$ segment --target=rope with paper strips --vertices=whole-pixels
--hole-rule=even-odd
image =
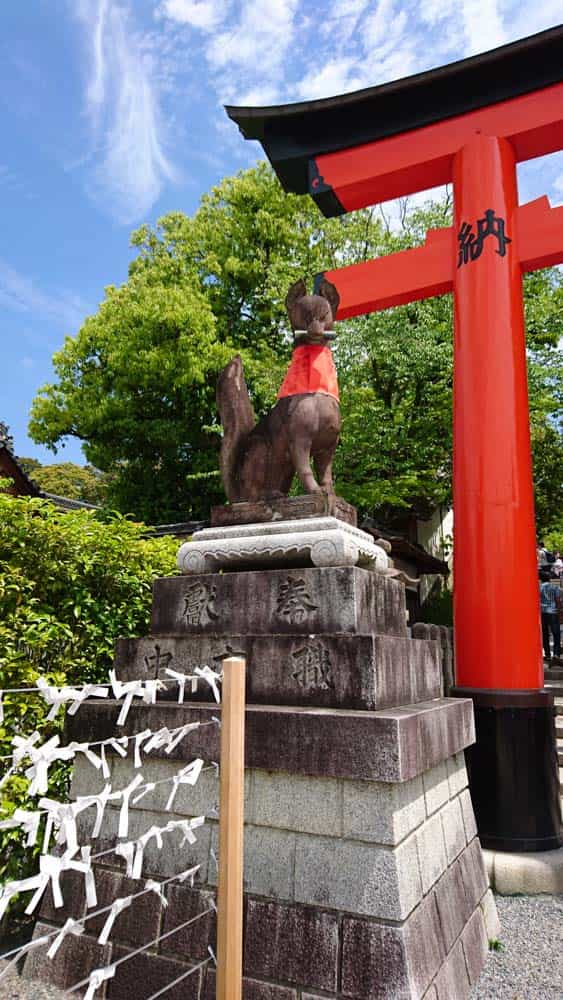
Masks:
[[[15,895],[24,892],[34,892],[25,912],[32,915],[48,886],[51,890],[55,910],[65,905],[59,879],[65,871],[75,871],[83,874],[87,909],[92,909],[97,903],[93,861],[112,853],[124,858],[127,877],[139,880],[142,876],[144,851],[152,840],[159,851],[164,845],[163,835],[179,831],[183,838],[180,846],[196,843],[195,830],[205,822],[205,816],[171,820],[161,826],[152,826],[138,838],[127,841],[130,805],[135,805],[158,785],[170,782],[172,786],[164,811],[171,811],[180,785],[195,785],[203,770],[218,770],[217,764],[204,768],[202,758],[197,758],[167,777],[156,781],[145,781],[141,773],[136,774],[126,787],[114,790],[108,782],[98,795],[78,796],[74,802],[60,802],[46,797],[49,766],[56,760],[69,761],[81,752],[106,780],[111,776],[105,748],[123,757],[127,756],[129,744],[133,743],[133,763],[135,770],[143,766],[142,756],[161,749],[169,755],[188,734],[203,726],[221,725],[216,717],[207,722],[192,722],[171,730],[164,726],[155,732],[149,729],[125,736],[61,746],[58,735],[38,746],[38,732],[26,738],[14,736],[9,775],[28,761],[32,762],[25,772],[32,796],[42,795],[36,810],[17,810],[6,820],[0,822],[0,829],[21,829],[30,847],[37,843],[42,817],[46,817],[38,873],[30,878],[11,881],[0,888],[0,920]],[[148,879],[145,889],[115,901],[111,906],[87,914],[80,920],[67,920],[63,927],[5,955],[13,957],[9,965],[15,964],[25,953],[55,938],[47,953],[48,958],[54,958],[67,933],[77,936],[84,932],[84,922],[108,910],[108,917],[97,940],[107,943],[116,917],[139,897],[150,891],[162,893],[157,887],[195,875],[196,865],[160,883]],[[117,836],[120,842],[109,849],[93,854],[91,845],[78,845],[77,818],[92,806],[97,810],[90,840],[96,840],[101,831],[106,807],[118,803],[119,811]],[[35,689],[51,706],[52,719],[61,706],[70,702],[69,713],[74,714],[89,696],[100,697],[99,687],[107,693],[107,685],[85,685],[80,688],[58,688],[39,682]],[[117,724],[124,725],[133,698],[138,696],[146,703],[155,703],[157,690],[167,681],[137,681],[119,682],[112,671],[110,681],[114,697],[124,700]],[[184,703],[186,683],[194,693],[200,680],[209,684],[216,702],[220,702],[219,687],[221,675],[204,665],[188,675],[168,670],[178,687],[178,703]],[[106,969],[95,969],[86,980],[69,991],[88,986],[86,995],[93,997],[97,989],[129,955],[115,963],[111,973]],[[65,851],[54,856],[46,854],[54,832],[56,845]],[[198,968],[212,960],[210,955]],[[181,979],[195,971],[190,968]],[[99,747],[99,754],[94,753],[93,746]]]

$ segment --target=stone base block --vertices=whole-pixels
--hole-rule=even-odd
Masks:
[[[332,516],[355,527],[357,523],[357,512],[355,508],[340,497],[323,492],[292,497],[282,497],[252,502],[247,501],[212,507],[211,512],[211,527],[219,527],[290,520],[315,517]]]
[[[485,850],[484,853],[489,879],[494,890],[501,895],[528,895],[547,894],[554,895],[563,894],[563,847],[552,851],[514,853],[501,851]]]
[[[65,990],[87,978],[92,970],[110,964],[112,944],[99,945],[96,937],[86,933],[78,937],[71,935],[65,937],[53,961],[46,956],[49,944],[42,945],[30,951],[25,961],[24,972],[25,979],[37,980]],[[38,938],[50,933],[58,926],[62,925],[69,914],[64,907],[56,911],[58,919],[55,925],[38,920],[32,937]],[[103,1000],[107,995],[105,982],[97,994]],[[83,992],[74,995],[82,996]]]
[[[126,640],[122,667],[118,657],[117,676],[123,680],[149,676],[166,681],[166,690],[161,696],[176,700],[179,689],[166,673],[167,668],[183,673],[193,673],[195,667],[207,664],[220,671],[223,657],[236,653],[246,657],[246,685],[248,702],[256,704],[295,705],[374,709],[414,703],[439,697],[441,692],[441,657],[438,642],[390,636],[355,635],[245,635],[210,635],[178,637],[159,636],[140,640]],[[203,683],[197,697],[212,698],[212,691]]]
[[[243,567],[248,569],[275,566],[364,566],[369,569],[385,572],[389,570],[389,561],[386,550],[375,543],[371,535],[334,517],[320,517],[297,520],[210,528],[197,532],[193,540],[183,544],[178,551],[178,566],[184,574],[198,574],[215,572],[221,569],[231,570]]]
[[[339,709],[248,705],[246,712],[246,734],[245,757],[247,767],[319,777],[336,777],[391,782],[405,781],[433,768],[475,741],[471,700],[441,698],[419,704],[371,712]],[[135,705],[131,707],[125,725],[117,729],[116,722],[122,704],[109,700],[85,703],[76,715],[68,718],[66,732],[69,740],[96,741],[118,735],[131,735],[146,729],[177,728],[189,722],[207,722],[221,712],[216,705],[194,703],[179,705],[163,702],[152,705]],[[219,751],[217,726],[205,726],[195,731],[178,744],[168,759],[187,761],[199,756],[206,760],[218,760]],[[164,750],[155,751],[155,756],[166,757]]]
[[[66,990],[88,978],[92,970],[116,963],[115,975],[95,991],[96,1000],[147,1000],[160,990],[166,991],[167,996],[177,1000],[200,1000],[205,968],[197,968],[198,962],[179,961],[152,950],[135,954],[136,949],[128,948],[120,944],[120,935],[117,929],[112,933],[112,942],[102,947],[96,942],[96,933],[83,933],[80,937],[66,936],[53,960],[47,957],[48,944],[38,947],[29,953],[24,966],[23,977]],[[36,938],[53,932],[54,926],[40,922],[36,925],[33,936]],[[167,989],[175,980],[185,976],[175,989]],[[84,996],[86,989],[85,985],[80,991],[72,992],[74,997]]]
[[[259,573],[241,572],[158,579],[154,582],[151,630],[153,635],[214,634],[273,634],[368,633],[407,635],[404,586],[395,580],[357,568],[335,567],[274,570]]]
[[[244,995],[259,1000],[369,1000],[467,999],[485,960],[488,937],[497,936],[496,913],[478,840],[465,820],[461,800],[467,793],[467,775],[461,754],[402,784],[312,778],[255,770],[247,772],[244,872],[245,888]],[[161,851],[146,852],[143,877],[168,878],[198,858],[201,864],[196,887],[171,882],[165,888],[167,908],[156,895],[143,897],[143,905],[119,915],[103,955],[105,962],[120,960],[136,948],[200,914],[204,916],[143,954],[119,965],[115,981],[107,982],[107,999],[148,996],[201,962],[216,944],[213,902],[217,877],[217,822],[213,820],[197,831],[198,844],[190,858],[169,833]],[[175,773],[174,763],[167,760],[152,762],[144,771],[145,779],[160,783],[151,794],[131,806],[129,837],[136,837],[163,819],[162,779]],[[76,940],[68,937],[54,964],[39,950],[29,957],[26,973],[67,987],[77,981],[73,958]],[[113,866],[117,856],[107,855],[95,873],[100,906],[133,891],[135,885]],[[217,778],[207,774],[202,786],[179,788],[171,818],[197,814],[215,798]],[[88,921],[83,894],[79,899],[65,883],[62,890],[76,917],[86,917],[85,954],[94,960],[102,956],[96,937],[102,927],[99,917]],[[210,966],[186,978],[180,997],[213,997],[214,975]],[[108,808],[97,851],[116,841],[118,808]],[[133,773],[131,758],[112,761],[112,787],[127,786]],[[63,922],[69,912],[51,909],[46,899],[41,915],[43,934]],[[91,767],[82,759],[75,770],[73,792],[87,792]],[[81,841],[88,840],[84,812],[80,818]]]

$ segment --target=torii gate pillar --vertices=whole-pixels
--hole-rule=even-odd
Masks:
[[[460,233],[465,223],[479,219],[488,206],[494,206],[495,218],[512,245],[489,241],[478,261],[460,251],[454,278],[454,606],[457,693],[474,698],[478,745],[469,752],[472,784],[483,845],[503,850],[542,850],[560,846],[556,783],[552,765],[551,698],[543,688],[543,668],[537,598],[538,590],[521,270],[519,266],[516,165],[514,151],[507,139],[477,134],[456,153],[453,166],[455,233]]]
[[[428,233],[425,246],[324,273],[340,292],[339,320],[450,291],[454,292],[454,500],[455,536],[454,609],[457,694],[473,698],[478,743],[468,753],[471,789],[482,845],[508,851],[549,850],[563,844],[553,717],[553,697],[543,686],[521,273],[563,262],[563,208],[551,209],[546,198],[518,206],[515,163],[563,149],[563,27],[558,27],[493,51],[399,81],[340,97],[277,108],[226,108],[246,137],[260,140],[286,190],[310,194],[325,215],[337,215],[453,181],[455,226]]]

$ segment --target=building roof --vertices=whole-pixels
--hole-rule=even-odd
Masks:
[[[192,520],[192,521],[172,523],[173,524],[160,524],[150,526],[147,533],[149,537],[157,537],[170,535],[181,538],[190,536],[196,532],[211,525],[209,520]]]
[[[85,509],[94,510],[100,509],[95,505],[82,501],[56,495],[42,490],[27,474],[19,463],[17,457],[13,454],[4,441],[0,441],[0,479],[3,473],[8,477],[14,480],[14,493],[19,496],[25,495],[47,499],[56,505],[61,511]]]
[[[245,138],[259,140],[286,192],[309,193],[309,161],[317,156],[371,142],[434,123],[535,91],[560,82],[563,77],[563,26],[556,27],[478,55],[402,79],[351,93],[319,100],[268,107],[246,107],[226,106],[226,113],[237,125]],[[320,198],[316,200],[325,215],[336,214]]]
[[[418,572],[422,574],[433,574],[448,575],[450,571],[448,563],[432,555],[419,543],[411,542],[402,535],[397,534],[379,527],[372,519],[368,518],[362,523],[361,528],[373,535],[374,539],[381,538],[391,543],[391,558],[397,557],[415,564]]]
[[[402,537],[390,535],[386,538],[391,542],[392,548],[391,553],[391,557],[399,557],[414,563],[417,567],[418,571],[423,574],[432,574],[449,575],[449,567],[446,562],[437,558],[426,551],[420,544],[410,542]]]
[[[20,465],[17,459],[7,445],[5,441],[0,441],[0,479],[4,473],[7,477],[14,479],[14,487],[18,495],[40,496],[41,492],[36,483],[31,479]]]
[[[100,510],[99,506],[91,503],[75,499],[64,497],[41,490],[39,494],[42,498],[46,499],[54,503],[60,510],[78,510],[82,509],[93,510]]]

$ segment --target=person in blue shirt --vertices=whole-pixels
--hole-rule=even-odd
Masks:
[[[550,632],[553,638],[553,657],[560,658],[561,652],[561,631],[559,619],[559,610],[561,606],[561,592],[557,576],[549,569],[541,569],[539,573],[540,581],[540,597],[542,636],[544,655],[547,660],[551,660],[550,641]]]

